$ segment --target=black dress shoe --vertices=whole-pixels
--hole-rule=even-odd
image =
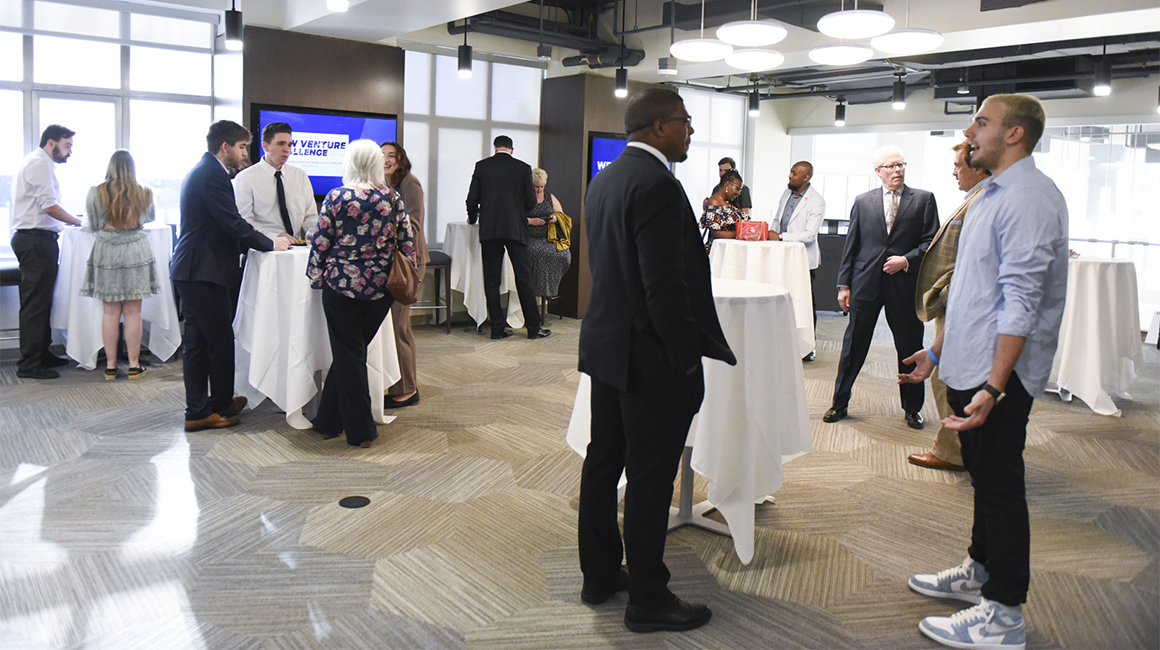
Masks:
[[[384,397],[384,409],[392,409],[405,407],[417,404],[420,400],[417,390],[412,396],[404,400],[400,401],[395,400],[392,396],[388,395]]]
[[[674,596],[673,600],[667,605],[657,608],[643,608],[629,604],[626,609],[624,621],[626,628],[633,632],[644,633],[659,631],[686,631],[702,626],[710,620],[711,612],[707,606],[699,604],[690,604]]]
[[[906,425],[913,429],[924,429],[924,420],[920,413],[916,412],[908,412],[905,416]]]
[[[20,378],[41,379],[41,380],[54,379],[59,377],[59,373],[56,371],[49,368],[42,367],[39,367],[27,370],[17,370],[16,376]]]
[[[580,595],[582,602],[589,605],[598,605],[603,603],[609,599],[614,594],[625,591],[629,588],[631,581],[627,570],[622,566],[610,585],[603,588],[596,588],[585,581]]]
[[[839,410],[831,407],[823,416],[823,421],[829,423],[836,422],[846,417],[848,413],[847,409],[844,408]]]
[[[546,338],[551,335],[551,331],[546,329],[541,328],[536,331],[528,333],[528,338],[533,340]]]
[[[496,340],[506,338],[512,336],[513,334],[512,330],[508,329],[504,329],[500,330],[492,330],[490,338]]]
[[[41,362],[43,366],[48,368],[59,367],[69,364],[69,359],[58,357],[54,355],[47,355],[42,358]]]

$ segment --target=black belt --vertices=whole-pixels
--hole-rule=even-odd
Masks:
[[[18,229],[14,232],[18,234],[22,234],[45,237],[51,237],[54,239],[58,238],[58,232],[56,231],[45,229]]]

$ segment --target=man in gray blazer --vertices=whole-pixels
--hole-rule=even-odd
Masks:
[[[866,358],[878,318],[883,308],[894,339],[900,375],[912,372],[914,365],[903,362],[912,350],[922,348],[923,326],[915,313],[914,302],[919,265],[939,226],[935,198],[930,192],[904,186],[906,159],[898,147],[888,145],[876,151],[873,158],[874,170],[882,182],[882,187],[857,196],[851,211],[850,223],[838,276],[838,305],[849,313],[850,321],[844,336],[831,408],[823,416],[824,422],[835,422],[846,417],[853,384]],[[920,412],[924,401],[924,384],[900,384],[900,396],[907,426],[917,429],[924,427]]]
[[[707,623],[712,614],[706,606],[685,603],[667,588],[670,574],[663,560],[673,483],[693,416],[699,409],[704,395],[703,356],[736,364],[719,324],[712,295],[709,264],[687,196],[667,163],[685,161],[693,128],[682,98],[672,89],[653,85],[630,99],[624,118],[629,143],[619,157],[594,178],[587,191],[584,215],[593,288],[579,339],[579,370],[592,377],[591,436],[581,477],[578,532],[580,563],[584,578],[581,600],[596,606],[622,590],[630,591],[624,625],[633,632],[690,630]],[[617,521],[617,484],[623,470],[627,476],[623,544]]]
[[[513,143],[510,137],[500,134],[493,142],[496,154],[476,163],[466,202],[469,224],[479,223],[484,285],[492,339],[503,339],[513,334],[506,326],[506,314],[500,302],[499,288],[505,249],[511,261],[520,302],[529,339],[546,338],[552,332],[542,328],[532,283],[528,246],[529,240],[526,215],[536,204],[530,166],[512,156]]]
[[[820,257],[817,237],[825,215],[826,203],[823,197],[812,186],[813,165],[807,161],[801,161],[794,164],[791,168],[786,189],[780,197],[769,239],[793,242],[800,242],[805,245],[809,264],[811,283],[811,296],[815,328],[817,319],[816,314],[816,302],[813,298],[812,288],[820,261]],[[815,351],[811,350],[802,360],[811,361],[815,358]]]

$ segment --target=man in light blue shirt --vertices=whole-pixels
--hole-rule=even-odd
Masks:
[[[964,564],[935,574],[911,576],[909,588],[925,595],[978,603],[953,617],[927,617],[918,626],[926,636],[951,647],[1024,648],[1026,631],[1021,609],[1028,593],[1030,536],[1022,454],[1026,438],[1026,426],[1034,398],[1042,394],[1052,366],[1066,295],[1068,260],[1068,216],[1063,196],[1053,182],[1035,167],[1031,153],[1042,134],[1045,120],[1042,105],[1034,98],[1018,95],[993,95],[982,104],[966,134],[972,148],[971,166],[991,171],[993,179],[971,206],[961,234],[944,330],[929,350],[919,351],[906,361],[918,364],[914,372],[898,376],[901,383],[923,381],[941,360],[940,373],[948,388],[948,402],[955,413],[944,420],[945,427],[959,431],[964,462],[975,490],[975,509],[971,543]]]

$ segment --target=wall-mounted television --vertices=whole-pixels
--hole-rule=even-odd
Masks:
[[[618,157],[627,145],[627,134],[589,131],[589,154],[588,177],[589,182],[605,167]]]
[[[255,162],[263,155],[261,147],[261,132],[271,122],[287,122],[293,131],[293,148],[288,163],[305,170],[310,178],[314,194],[320,196],[341,185],[346,144],[359,139],[369,139],[376,142],[397,141],[398,121],[395,115],[259,104],[252,104],[250,125],[252,132],[251,161]]]

